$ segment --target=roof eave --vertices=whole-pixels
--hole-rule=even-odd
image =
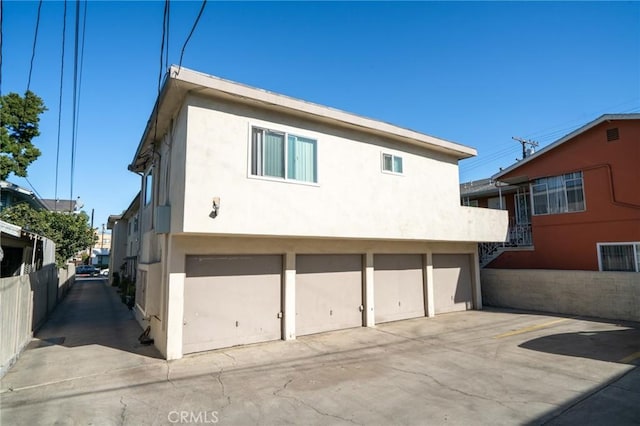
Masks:
[[[187,94],[194,91],[207,96],[228,98],[245,103],[259,103],[264,107],[296,115],[301,115],[323,121],[328,121],[338,125],[358,128],[369,133],[378,133],[406,143],[422,146],[455,157],[459,160],[476,156],[477,152],[474,148],[396,126],[391,124],[305,101],[244,85],[172,65],[169,70],[133,159],[128,169],[135,172],[142,172],[146,169],[145,153],[149,150],[156,136],[162,137],[166,132],[166,128]]]
[[[568,134],[543,148],[532,155],[520,161],[493,175],[491,178],[495,180],[500,180],[501,177],[532,161],[550,151],[560,145],[570,140],[596,126],[606,121],[640,119],[640,114],[603,114],[601,116]]]

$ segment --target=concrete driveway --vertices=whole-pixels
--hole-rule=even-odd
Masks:
[[[21,358],[1,382],[0,424],[119,425],[175,424],[266,425],[342,425],[599,424],[640,424],[640,324],[498,310],[473,311],[418,319],[303,337],[291,342],[278,341],[197,354],[170,363],[160,359],[154,349],[136,343],[141,331],[115,293],[103,280],[80,280]]]

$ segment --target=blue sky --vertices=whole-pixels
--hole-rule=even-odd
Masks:
[[[477,148],[478,157],[460,162],[461,181],[484,178],[513,163],[522,149],[511,137],[518,136],[537,140],[542,147],[604,113],[640,112],[640,2],[321,2],[209,2],[199,24],[186,49],[182,65],[195,70],[399,125]],[[95,208],[94,227],[106,222],[108,215],[123,212],[139,189],[139,176],[127,171],[157,95],[164,2],[155,1],[135,2],[88,2],[73,197],[80,196],[89,214]],[[45,102],[48,108],[41,121],[41,136],[33,141],[44,153],[30,168],[28,180],[43,198],[54,198],[55,186],[63,2],[43,2],[31,87]],[[2,91],[23,93],[26,88],[38,2],[4,1]],[[58,198],[70,198],[70,188],[74,2],[68,2],[67,35],[58,186]],[[169,42],[169,63],[178,63],[182,46],[200,7],[200,1],[171,3]],[[29,188],[27,181],[12,176],[8,180]]]

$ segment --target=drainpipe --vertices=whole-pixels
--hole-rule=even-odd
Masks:
[[[38,238],[36,237],[35,236],[34,241],[33,250],[31,264],[32,272],[35,272],[35,261],[37,246]]]

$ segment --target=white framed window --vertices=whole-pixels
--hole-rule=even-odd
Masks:
[[[615,271],[640,272],[640,242],[616,242],[614,243],[597,243],[599,271]]]
[[[585,211],[585,205],[582,172],[575,172],[562,175],[537,179],[532,182],[530,186],[531,197],[534,215],[554,214],[563,213]]]
[[[250,175],[278,179],[314,183],[318,183],[317,168],[317,140],[273,130],[257,127],[251,127],[251,152]]]
[[[390,173],[399,174],[403,174],[403,159],[402,157],[386,153],[382,153],[381,161],[382,171]]]

